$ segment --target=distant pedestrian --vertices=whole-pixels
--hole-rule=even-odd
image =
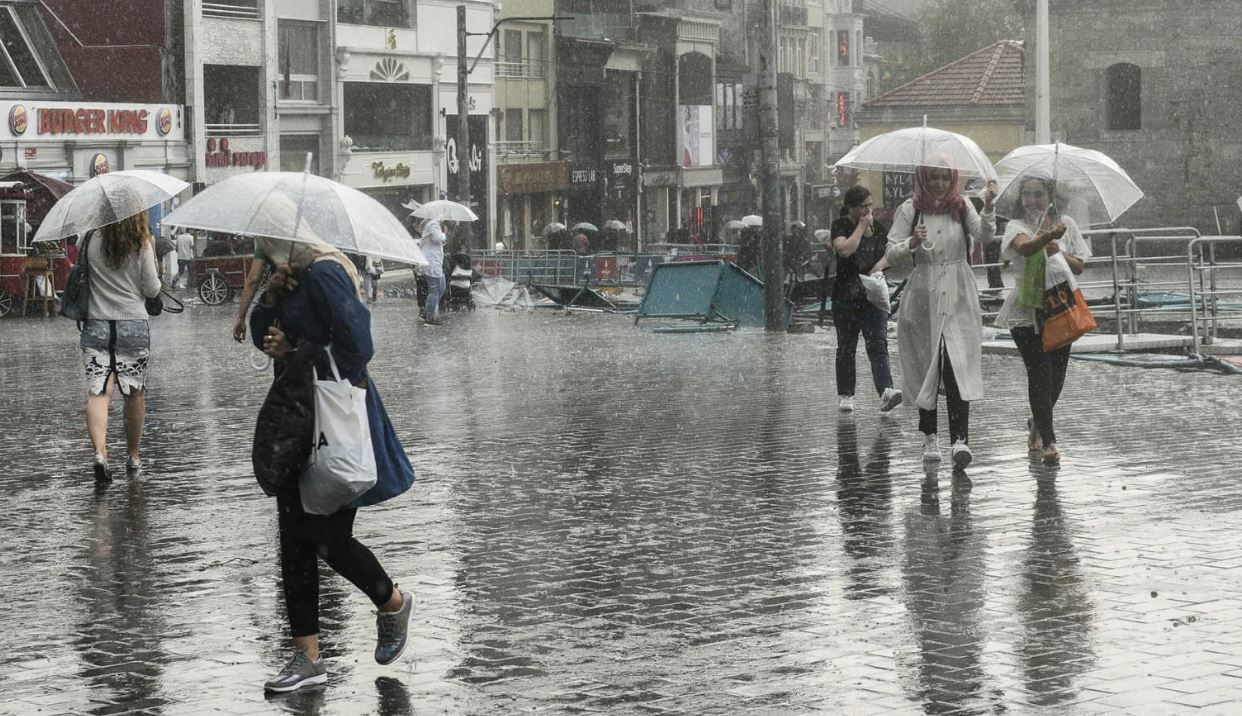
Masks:
[[[363,273],[363,294],[366,298],[368,303],[374,303],[378,301],[379,293],[379,281],[385,270],[382,260],[368,255],[365,259]]]
[[[883,272],[888,266],[885,256],[888,239],[887,227],[875,220],[872,212],[874,200],[868,188],[858,185],[845,192],[841,216],[831,226],[832,247],[837,257],[837,272],[832,291],[832,315],[837,338],[835,369],[839,409],[846,412],[853,411],[856,380],[855,358],[859,334],[863,334],[874,386],[880,398],[879,412],[887,413],[902,403],[902,392],[894,388],[887,340],[888,314],[869,301],[859,276]]]
[[[157,296],[161,288],[159,269],[146,211],[88,233],[79,241],[79,251],[89,264],[90,295],[88,313],[80,338],[89,395],[86,410],[88,434],[94,451],[93,471],[96,481],[107,482],[112,479],[106,442],[109,406],[114,386],[124,395],[124,422],[127,450],[127,473],[140,470],[139,451],[145,415],[145,379],[150,353],[150,329],[144,299]]]
[[[445,291],[444,248],[447,238],[439,220],[428,219],[423,222],[419,247],[430,265],[421,272],[427,283],[428,291],[424,311],[424,322],[431,325],[440,325],[439,312],[440,300]]]
[[[591,252],[591,242],[585,232],[579,231],[573,238],[574,249],[577,254],[584,255]]]
[[[325,349],[329,349],[341,377],[366,390],[367,413],[378,478],[375,488],[329,516],[306,513],[296,481],[277,492],[281,576],[286,608],[295,649],[292,657],[280,672],[266,682],[266,691],[285,692],[327,681],[327,671],[319,650],[319,558],[365,593],[376,607],[377,641],[374,656],[380,665],[394,662],[404,650],[414,601],[412,592],[399,590],[371,551],[352,536],[357,507],[373,504],[405,491],[414,477],[385,412],[376,387],[366,372],[373,350],[369,312],[358,298],[358,279],[351,261],[339,252],[321,244],[312,246],[316,258],[300,271],[283,262],[269,280],[267,291],[250,316],[253,343],[274,359],[277,373],[293,369],[295,361],[312,360],[317,375],[331,374]]]
[[[183,287],[189,287],[193,280],[193,264],[195,257],[195,238],[189,231],[183,228],[175,237],[178,271],[172,282],[172,287],[176,288],[179,281]]]
[[[1032,413],[1028,420],[1028,450],[1040,451],[1042,463],[1050,465],[1058,464],[1061,459],[1053,423],[1053,412],[1063,388],[1072,345],[1048,352],[1044,351],[1041,336],[1042,291],[1038,301],[1023,302],[1016,287],[1009,292],[996,319],[996,326],[1008,328],[1021,354],[1027,371],[1028,399]],[[1010,261],[1016,275],[1020,277],[1028,270],[1028,258],[1043,250],[1049,256],[1060,253],[1064,256],[1072,273],[1081,274],[1092,252],[1073,219],[1057,212],[1054,182],[1036,178],[1024,178],[1019,188],[1019,205],[1011,215],[1018,217],[1010,221],[1001,242],[1002,258]],[[1036,285],[1043,286],[1041,277]]]
[[[762,239],[762,227],[747,226],[742,229],[736,262],[737,266],[753,275],[758,275],[761,267]]]
[[[954,467],[964,468],[973,460],[969,444],[969,402],[983,397],[981,365],[982,319],[977,287],[969,262],[974,243],[993,236],[996,183],[989,180],[983,212],[979,214],[958,188],[958,170],[944,166],[921,166],[916,169],[914,196],[896,209],[886,259],[893,268],[912,269],[903,292],[898,320],[898,353],[905,395],[919,407],[919,427],[924,436],[923,459],[929,463],[941,460],[937,420],[938,393],[942,385],[945,390]]]

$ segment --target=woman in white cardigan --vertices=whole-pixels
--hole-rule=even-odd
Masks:
[[[946,394],[953,465],[964,469],[972,459],[969,443],[969,403],[983,396],[981,369],[981,313],[976,283],[968,261],[975,241],[984,241],[994,233],[996,181],[989,181],[982,214],[958,190],[958,170],[944,167],[923,166],[916,169],[914,196],[896,209],[885,258],[893,268],[911,270],[902,295],[898,320],[898,355],[905,397],[912,396],[920,416],[920,431],[925,435],[923,455],[925,461],[941,460],[937,420],[937,394],[942,384]]]

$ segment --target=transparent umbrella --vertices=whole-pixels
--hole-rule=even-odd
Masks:
[[[1026,178],[1044,179],[1053,185],[1054,193],[1052,200],[1058,213],[1071,216],[1080,226],[1109,224],[1145,195],[1113,159],[1099,151],[1058,143],[1056,144],[1023,146],[1013,150],[995,165],[1001,186],[996,202],[998,214],[1008,218],[1022,218],[1025,214],[1021,201],[1021,186]]]
[[[740,220],[744,227],[763,227],[763,219],[760,215],[746,215]]]
[[[189,187],[188,183],[162,173],[148,170],[125,170],[96,176],[61,197],[47,214],[32,241],[52,241],[79,234],[128,218],[170,199]]]
[[[746,224],[739,220],[731,220],[726,223],[725,228],[729,230],[740,230],[746,228]]]
[[[978,176],[994,180],[996,176],[989,158],[974,141],[963,135],[930,127],[915,127],[888,132],[869,139],[857,146],[836,162],[835,166],[867,170],[912,173],[919,166],[945,167],[957,169],[960,175],[966,177]]]
[[[321,241],[347,251],[410,264],[425,265],[429,263],[399,219],[376,200],[356,190],[325,178],[303,172],[255,172],[232,177],[210,187],[185,203],[165,218],[167,224],[216,232],[259,237],[268,237],[306,243]]]
[[[588,222],[580,222],[572,227],[574,231],[583,231],[598,232],[598,229],[595,225]]]
[[[460,203],[448,200],[437,200],[423,204],[413,211],[412,215],[416,217],[441,221],[449,221],[466,222],[478,220],[478,216],[468,207]]]
[[[558,222],[552,222],[547,225],[544,230],[544,234],[550,234],[565,230],[567,228],[565,224]]]
[[[626,225],[619,220],[611,219],[604,223],[604,229],[618,230],[623,231],[628,230]]]

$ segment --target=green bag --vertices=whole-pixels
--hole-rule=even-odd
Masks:
[[[1045,277],[1047,256],[1045,251],[1041,249],[1027,258],[1024,272],[1017,282],[1016,289],[1016,300],[1019,305],[1038,309],[1044,307]]]

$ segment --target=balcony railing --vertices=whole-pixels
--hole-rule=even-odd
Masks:
[[[526,60],[513,62],[505,61],[496,61],[495,66],[495,77],[500,78],[524,78],[541,79],[546,76],[546,62],[539,60]]]
[[[260,15],[258,0],[205,0],[202,5],[202,12],[205,17],[232,18],[237,19],[259,19]]]
[[[262,136],[262,125],[257,123],[252,124],[248,123],[214,124],[209,123],[204,125],[206,136],[211,137],[251,137]]]
[[[544,143],[540,141],[498,141],[496,144],[496,151],[498,156],[537,156],[542,155],[545,151]]]

